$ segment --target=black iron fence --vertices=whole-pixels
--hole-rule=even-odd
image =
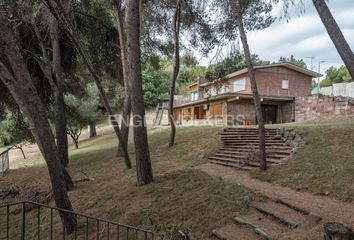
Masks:
[[[6,174],[6,173],[9,169],[9,151],[13,148],[10,148],[6,150],[1,153],[0,154],[0,177]]]
[[[26,240],[39,240],[44,239],[57,240],[61,239],[66,240],[72,240],[76,239],[85,240],[94,239],[101,240],[105,239],[120,240],[154,240],[154,235],[152,232],[135,227],[112,222],[103,219],[97,218],[67,210],[49,206],[29,201],[24,201],[0,206],[0,240],[11,240],[15,239]],[[65,229],[61,223],[60,214],[71,214],[76,218],[77,226],[71,234],[67,234]]]

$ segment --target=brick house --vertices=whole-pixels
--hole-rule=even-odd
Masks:
[[[174,117],[176,122],[180,124],[185,124],[197,121],[220,121],[224,124],[241,124],[252,125],[257,123],[255,113],[250,81],[247,68],[227,75],[222,79],[211,81],[201,78],[189,86],[189,96],[181,101],[176,101],[174,109]],[[263,114],[266,124],[291,122],[295,120],[295,97],[311,95],[312,83],[312,79],[321,75],[315,72],[287,63],[274,64],[255,66],[257,85],[261,99]]]

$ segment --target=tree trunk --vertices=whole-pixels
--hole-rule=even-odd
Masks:
[[[79,148],[78,139],[74,138],[73,139],[75,145],[75,149],[78,149]]]
[[[57,207],[72,210],[72,206],[67,191],[64,176],[64,167],[60,161],[55,140],[48,121],[45,107],[38,94],[31,78],[24,60],[20,52],[20,48],[17,44],[18,39],[12,29],[4,10],[0,8],[0,33],[0,54],[6,57],[6,61],[9,65],[7,67],[0,61],[0,78],[9,90],[18,105],[29,120],[30,128],[47,165],[52,187],[53,194]],[[65,228],[67,233],[72,233],[75,229],[77,224],[74,216],[70,214],[61,214],[61,219]],[[11,70],[7,70],[9,66]]]
[[[93,138],[97,136],[96,127],[97,126],[93,123],[89,125],[90,132],[89,130],[90,133],[89,138]]]
[[[174,97],[176,82],[179,73],[180,67],[180,53],[179,49],[180,49],[179,43],[180,23],[180,18],[181,12],[180,5],[180,1],[178,1],[177,4],[173,21],[172,28],[174,40],[175,56],[174,63],[171,80],[170,94],[169,105],[169,113],[168,115],[171,128],[169,144],[170,146],[174,146],[175,142],[176,129],[173,112],[174,101]]]
[[[74,183],[70,175],[64,166],[63,171],[63,173],[66,186],[67,191],[73,190],[75,187]]]
[[[354,78],[354,54],[342,33],[334,18],[329,9],[326,3],[326,1],[322,0],[312,0],[315,7],[328,33],[338,52],[343,61],[347,68],[353,80]]]
[[[119,37],[119,43],[121,51],[120,50],[121,55],[121,59],[123,71],[123,79],[125,96],[123,106],[123,111],[121,125],[122,138],[123,138],[125,145],[127,151],[129,135],[130,118],[131,112],[131,100],[128,88],[128,70],[127,57],[126,34],[123,19],[121,6],[121,2],[117,1],[116,5],[115,3],[117,14],[117,22]],[[120,142],[117,151],[117,156],[122,157],[123,155],[123,146]],[[128,168],[131,168],[131,165],[127,165]]]
[[[67,124],[66,120],[65,105],[63,89],[63,75],[61,63],[61,54],[59,38],[59,31],[58,24],[55,18],[51,21],[50,32],[52,47],[52,68],[55,82],[52,87],[54,95],[54,120],[56,135],[56,140],[60,159],[64,167],[67,167],[69,162],[68,155],[68,141],[66,131]]]
[[[153,176],[148,143],[146,124],[143,91],[142,87],[141,64],[140,34],[139,1],[140,0],[128,0],[126,3],[126,23],[129,28],[127,28],[127,56],[129,73],[128,76],[128,84],[130,92],[132,107],[134,132],[134,136],[136,157],[137,174],[138,184],[141,185],[147,184],[153,180]]]
[[[54,98],[54,121],[56,126],[55,128],[57,140],[57,148],[59,160],[64,166],[63,171],[66,184],[68,191],[74,188],[73,182],[70,176],[66,171],[65,168],[68,163],[68,142],[66,132],[66,126],[65,105],[62,86],[62,82],[61,55],[59,42],[58,25],[55,19],[53,19],[50,25],[50,28],[52,44],[53,60],[50,62],[41,34],[36,25],[36,16],[40,8],[35,12],[32,20],[32,24],[34,28],[36,36],[37,36],[42,53],[42,60],[37,61],[41,67],[44,74],[48,80],[51,86],[53,92]]]
[[[18,146],[18,147],[20,150],[22,154],[24,159],[26,159],[26,156],[22,146]]]
[[[58,0],[50,0],[41,0],[45,2],[51,12],[65,31],[67,35],[70,39],[74,47],[78,53],[81,57],[84,63],[93,77],[102,99],[106,110],[110,117],[111,123],[119,142],[125,147],[122,147],[124,154],[125,163],[128,169],[131,164],[128,152],[127,153],[126,143],[123,138],[115,115],[110,105],[106,94],[102,84],[103,81],[100,75],[93,66],[91,58],[87,52],[83,48],[78,38],[75,28],[75,26],[67,16],[67,14],[63,13],[63,8],[61,4]]]
[[[260,162],[260,170],[267,170],[266,154],[265,135],[265,129],[263,117],[262,112],[261,103],[257,87],[257,84],[250,51],[246,34],[244,27],[242,16],[241,8],[239,0],[230,0],[230,5],[236,17],[236,20],[239,31],[240,36],[243,47],[245,58],[247,64],[248,70],[251,86],[255,107],[259,130],[259,140]]]

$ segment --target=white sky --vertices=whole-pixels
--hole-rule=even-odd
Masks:
[[[290,57],[291,54],[298,58],[303,58],[309,69],[311,60],[305,57],[314,56],[313,66],[313,70],[318,71],[318,61],[325,61],[325,63],[321,63],[321,73],[331,66],[337,66],[344,65],[325,29],[317,13],[310,0],[304,0],[305,4],[306,12],[299,16],[294,13],[289,21],[276,19],[273,25],[266,29],[259,31],[248,32],[248,36],[251,52],[259,55],[261,59],[273,61],[277,61],[280,56]],[[330,9],[350,46],[354,49],[354,0],[330,0],[329,5]],[[208,57],[204,57],[200,58],[200,65],[208,66],[215,53],[211,53]],[[280,7],[273,9],[273,15],[280,18]],[[225,51],[229,51],[226,46]]]

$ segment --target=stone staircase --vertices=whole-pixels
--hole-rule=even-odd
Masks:
[[[259,143],[258,128],[226,128],[220,133],[220,137],[223,143],[223,147],[208,159],[212,163],[222,165],[244,170],[251,170],[260,166],[258,146],[259,148]],[[279,136],[276,129],[266,129],[266,144],[267,164],[271,167],[279,164],[289,159],[293,151],[293,147]]]
[[[321,233],[314,231],[320,226],[322,230],[322,224],[320,224],[322,217],[314,214],[309,211],[284,200],[276,199],[251,204],[249,211],[246,215],[237,216],[226,226],[213,230],[213,235],[220,240],[258,240],[263,239],[267,240],[280,239],[323,239]]]

